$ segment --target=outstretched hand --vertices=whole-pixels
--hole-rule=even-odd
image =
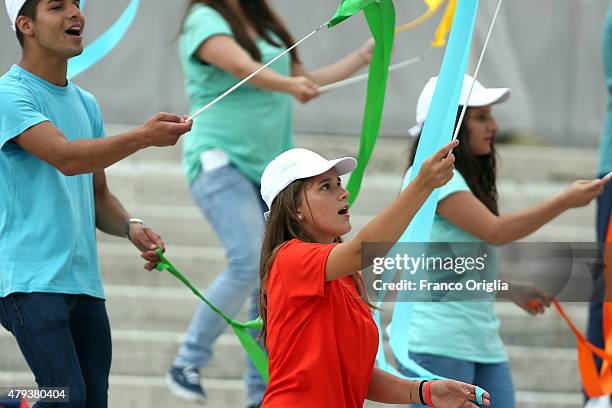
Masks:
[[[159,147],[174,146],[178,141],[182,135],[190,131],[193,123],[186,115],[180,116],[167,113],[157,113],[139,128],[146,138],[146,145]]]
[[[510,285],[509,297],[515,304],[531,315],[544,314],[546,308],[550,307],[552,301],[554,297],[539,289],[531,283],[519,282],[511,282]]]
[[[373,52],[375,46],[375,42],[373,38],[369,38],[359,49],[358,51],[360,54],[363,60],[363,64],[366,65],[370,64],[372,58]]]
[[[152,229],[144,225],[138,223],[130,224],[129,237],[134,246],[141,251],[141,256],[146,262],[143,268],[149,271],[153,270],[160,260],[160,259],[155,250],[160,247],[162,251],[165,251],[165,246],[160,236]]]
[[[305,76],[296,76],[290,78],[290,86],[289,93],[296,99],[302,103],[306,103],[320,94],[320,92],[318,89],[318,85],[309,78]]]
[[[455,160],[455,156],[449,152],[459,144],[458,140],[454,140],[443,147],[435,153],[428,159],[424,161],[417,176],[427,186],[433,190],[446,184],[452,179]]]
[[[579,208],[587,205],[594,199],[601,195],[605,186],[610,180],[607,176],[602,179],[584,180],[578,180],[570,184],[561,194],[566,204],[567,208]]]

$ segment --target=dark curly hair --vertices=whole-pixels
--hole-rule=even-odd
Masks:
[[[294,39],[280,19],[267,3],[265,0],[240,0],[240,5],[246,17],[260,36],[267,42],[272,45],[279,47],[285,46],[287,48],[295,44]],[[230,7],[226,0],[190,0],[188,6],[187,13],[184,19],[185,20],[192,6],[196,4],[204,4],[216,10],[229,24],[237,42],[249,53],[253,60],[260,61],[262,57],[258,47],[248,34],[247,30],[240,19]],[[289,52],[293,62],[300,63],[297,51],[298,50],[294,49]],[[281,45],[271,34],[275,34],[282,42]]]
[[[470,148],[469,137],[469,131],[464,120],[460,128],[458,135],[458,139],[461,143],[453,152],[456,158],[455,167],[465,179],[472,193],[495,215],[499,215],[498,202],[498,193],[496,185],[496,152],[493,144],[489,154],[478,156],[474,155]],[[409,157],[408,168],[413,164],[421,135],[419,135],[412,146]],[[457,113],[455,128],[459,120],[462,107],[460,106]]]

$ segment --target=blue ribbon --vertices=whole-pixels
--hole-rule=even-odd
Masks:
[[[418,173],[423,162],[452,139],[461,90],[472,40],[479,0],[461,0],[458,4],[436,87],[411,171],[406,175],[402,189],[406,187]],[[408,357],[408,335],[413,305],[408,299],[398,299],[395,305],[389,335],[389,341],[394,356],[399,363],[423,379],[445,379],[428,371]],[[439,194],[439,190],[435,190],[418,212],[408,228],[398,242],[426,243],[429,241]],[[380,343],[377,355],[377,363],[380,368],[395,375],[403,376],[386,361],[382,343],[382,332],[380,324],[380,315],[376,313],[375,318],[380,334]],[[482,404],[483,390],[477,387],[477,402]],[[394,276],[383,276],[383,280],[390,281]],[[385,293],[380,293],[379,302],[383,300]]]
[[[85,48],[82,54],[69,60],[67,78],[72,79],[88,69],[98,62],[114,49],[124,36],[135,18],[139,6],[140,0],[132,0],[123,13],[111,27],[93,42]],[[81,0],[81,7],[84,7],[85,2]]]

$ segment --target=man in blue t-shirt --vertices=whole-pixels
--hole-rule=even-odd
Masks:
[[[159,235],[128,214],[107,186],[104,169],[141,149],[151,146],[173,146],[192,124],[179,116],[160,113],[138,128],[117,136],[104,137],[103,120],[95,98],[66,79],[68,59],[81,53],[85,21],[77,0],[5,0],[7,12],[23,51],[21,61],[0,78],[0,323],[13,334],[40,387],[69,387],[70,407],[106,407],[108,380],[111,358],[111,339],[96,251],[96,228],[115,236],[127,236],[146,260],[145,268],[151,270],[158,259],[153,249],[164,246]]]

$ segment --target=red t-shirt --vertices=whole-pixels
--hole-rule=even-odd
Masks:
[[[352,277],[348,277],[325,282],[325,270],[328,255],[336,244],[307,243],[297,240],[291,240],[278,251],[270,272],[267,286],[268,298],[266,347],[269,355],[269,381],[262,408],[314,407],[319,408],[362,408],[372,375],[378,343],[378,331],[369,308],[361,299]]]

